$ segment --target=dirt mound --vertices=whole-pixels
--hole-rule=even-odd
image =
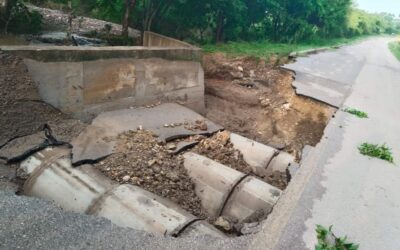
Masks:
[[[232,58],[219,54],[209,54],[204,56],[204,65],[206,77],[206,98],[207,118],[220,124],[228,130],[265,144],[281,148],[299,158],[304,145],[316,145],[320,140],[327,123],[335,109],[324,104],[305,97],[297,96],[292,86],[294,76],[291,72],[281,69],[264,61],[251,58],[241,57]]]
[[[185,210],[201,218],[205,218],[208,216],[202,211],[201,202],[194,190],[194,185],[187,173],[183,165],[183,157],[171,155],[169,151],[175,146],[172,144],[162,145],[157,142],[157,138],[149,131],[139,130],[125,133],[118,136],[117,152],[99,163],[95,164],[95,167],[102,171],[108,177],[120,183],[128,183],[139,186],[162,197],[165,197],[181,206]]]

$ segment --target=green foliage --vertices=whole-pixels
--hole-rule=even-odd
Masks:
[[[386,144],[380,145],[365,143],[363,143],[359,148],[360,153],[363,155],[381,159],[387,161],[391,163],[394,163],[394,158],[393,158],[391,149],[386,146]]]
[[[266,40],[257,42],[230,42],[222,44],[206,44],[201,47],[205,53],[209,53],[220,52],[230,55],[237,56],[250,56],[263,59],[267,59],[274,55],[283,56],[283,57],[287,56],[292,52],[302,51],[314,48],[334,46],[342,45],[348,43],[353,42],[359,38],[337,38],[335,39],[316,39],[313,41],[309,41],[297,43],[296,44],[271,42]]]
[[[316,228],[317,237],[318,241],[317,245],[315,247],[316,250],[358,250],[359,246],[359,245],[352,243],[347,242],[347,237],[342,238],[338,238],[333,234],[332,230],[332,226],[331,226],[327,229],[321,225],[317,225]]]
[[[399,61],[400,59],[400,42],[393,42],[389,44],[389,47],[392,52],[396,57]]]
[[[19,34],[17,33],[26,34],[35,34],[41,32],[42,17],[38,12],[34,11],[30,12],[24,4],[22,0],[17,0],[10,9],[9,13],[5,20],[2,20],[3,31],[7,34],[9,32]]]
[[[368,118],[368,114],[367,113],[356,109],[350,108],[346,108],[344,111],[351,114],[356,116],[360,118]]]
[[[177,38],[202,43],[217,43],[233,41],[245,41],[258,42],[267,40],[279,43],[304,43],[317,40],[329,40],[335,38],[350,38],[365,35],[370,35],[386,33],[391,34],[400,32],[400,23],[399,19],[388,13],[374,14],[353,8],[351,0],[216,0],[136,0],[135,5],[127,5],[133,1],[121,0],[71,0],[74,13],[78,15],[86,15],[101,19],[118,23],[122,23],[126,8],[130,8],[129,23],[131,27],[144,31],[149,30]],[[62,9],[69,0],[26,0],[43,5],[60,5]]]

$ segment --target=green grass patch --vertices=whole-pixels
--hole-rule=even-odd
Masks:
[[[360,118],[368,118],[368,114],[367,113],[356,109],[350,108],[346,108],[344,111],[351,114],[356,116]]]
[[[399,61],[400,59],[400,42],[391,42],[393,43],[389,43],[389,48]]]
[[[234,56],[249,56],[264,59],[268,59],[273,55],[284,56],[288,56],[290,53],[303,51],[311,49],[340,46],[341,45],[346,44],[360,40],[366,37],[356,37],[354,38],[344,38],[321,40],[314,40],[309,42],[305,42],[296,44],[282,43],[276,43],[268,41],[248,42],[230,42],[222,44],[207,44],[202,46],[202,48],[205,53],[214,53],[219,52]]]
[[[359,245],[352,243],[351,243],[347,241],[347,237],[341,238],[336,237],[332,231],[332,226],[331,226],[327,229],[321,225],[317,225],[316,230],[318,242],[316,246],[315,247],[316,250],[357,250],[359,249]]]
[[[394,159],[393,156],[391,149],[386,146],[386,144],[380,145],[375,144],[363,143],[359,148],[360,153],[363,155],[381,159],[387,161],[391,163],[394,163]]]

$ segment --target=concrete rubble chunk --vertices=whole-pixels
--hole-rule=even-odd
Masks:
[[[95,161],[114,153],[114,148],[118,134],[132,130],[136,130],[140,127],[145,130],[149,130],[158,136],[159,140],[166,142],[174,139],[186,137],[194,135],[210,135],[224,128],[206,119],[202,116],[191,110],[180,105],[172,103],[166,103],[152,108],[143,108],[127,109],[108,112],[103,113],[93,120],[92,125],[87,127],[87,129],[72,141],[73,149],[73,156],[72,160],[73,164],[88,161]],[[199,123],[207,125],[205,130],[205,126],[198,126]],[[173,124],[175,125],[166,127],[165,124]]]
[[[252,168],[254,173],[258,175],[262,175],[273,157],[277,154],[277,150],[273,148],[257,142],[236,134],[231,133],[230,140],[233,145],[235,149],[239,150],[247,164]]]

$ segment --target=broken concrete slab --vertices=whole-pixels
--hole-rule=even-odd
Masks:
[[[43,143],[46,138],[43,132],[39,132],[34,134],[17,138],[13,140],[12,140],[1,148],[0,149],[0,158],[2,158],[8,160],[16,158],[22,155],[33,148]]]
[[[180,153],[185,150],[193,147],[199,143],[199,141],[182,141],[178,143],[177,142],[176,148],[172,151],[170,153],[175,155]]]
[[[257,142],[236,134],[231,133],[230,140],[236,150],[237,149],[243,156],[243,158],[246,162],[253,170],[254,173],[258,175],[262,175],[272,159],[278,152],[278,151],[273,148]]]
[[[326,103],[335,107],[340,107],[346,97],[351,89],[352,83],[357,77],[361,69],[365,59],[362,53],[356,53],[362,49],[363,45],[358,45],[350,47],[345,46],[336,50],[318,54],[311,55],[306,57],[297,58],[295,63],[284,65],[283,68],[291,70],[296,73],[295,80],[292,85],[296,88],[296,94],[307,96]]]
[[[73,148],[72,152],[73,156],[72,160],[73,164],[78,164],[84,162],[96,161],[111,154],[115,151],[114,147],[116,142],[116,137],[120,134],[132,130],[143,129],[153,132],[160,140],[165,142],[194,135],[210,135],[224,128],[210,121],[193,111],[180,105],[173,103],[166,103],[155,107],[147,108],[142,108],[126,109],[102,113],[98,117],[94,119],[91,125],[72,142]]]

